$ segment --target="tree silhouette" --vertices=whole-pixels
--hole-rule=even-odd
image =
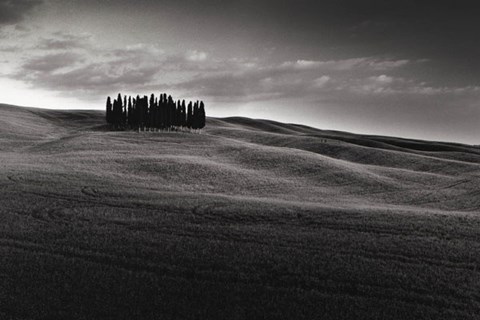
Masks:
[[[162,131],[165,127],[165,99],[163,94],[160,95],[159,104],[159,126]]]
[[[196,101],[193,108],[193,116],[192,127],[194,130],[199,129],[199,124],[200,126],[199,119],[199,105],[198,101]]]
[[[148,96],[145,95],[142,100],[143,114],[143,131],[146,131],[149,123],[148,124],[149,116],[149,109]]]
[[[130,128],[134,127],[133,126],[133,120],[132,113],[133,109],[132,100],[131,96],[129,96],[128,100],[128,104],[127,121],[127,126]]]
[[[110,96],[107,97],[106,108],[106,119],[107,123],[111,124],[112,122],[112,108],[113,108]]]
[[[170,94],[162,93],[157,97],[153,94],[141,97],[138,94],[135,99],[130,96],[123,96],[119,93],[117,97],[113,102],[111,98],[107,96],[105,118],[107,123],[117,130],[134,129],[140,131],[157,131],[161,130],[172,131],[184,130],[186,128],[197,130],[205,127],[205,107],[203,101],[189,102],[187,108],[185,100],[174,100]]]
[[[163,96],[161,93],[158,98],[157,115],[157,122],[159,130],[162,130],[163,128],[163,107]]]
[[[138,126],[138,121],[136,107],[136,99],[134,98],[132,98],[132,111],[129,115],[130,119],[131,119],[131,123],[132,129],[136,129]]]
[[[167,127],[169,131],[172,130],[173,125],[174,126],[175,108],[175,103],[173,100],[172,96],[169,95],[168,98],[167,106],[168,108],[168,123]]]
[[[179,128],[182,126],[182,120],[181,101],[179,100],[177,100],[176,109],[176,115],[175,117],[176,127]]]
[[[205,107],[203,101],[200,102],[199,111],[199,116],[198,114],[199,121],[198,119],[199,124],[199,126],[198,124],[199,129],[203,129],[205,127],[206,123],[206,118]]]
[[[158,120],[158,98],[156,97],[155,96],[154,107],[152,114],[152,127],[154,128],[154,132],[155,131],[159,129]]]
[[[187,128],[191,129],[193,124],[193,113],[192,102],[190,101],[188,105],[187,122]]]
[[[166,131],[167,129],[168,131],[171,125],[171,117],[170,113],[171,113],[170,105],[171,101],[171,97],[169,96],[165,99],[164,103],[165,111],[165,121],[164,123]]]
[[[186,107],[185,100],[182,101],[181,112],[181,125],[183,128],[187,127],[186,112]]]
[[[147,125],[149,129],[153,128],[153,116],[155,105],[154,107],[155,101],[155,97],[153,93],[152,93],[150,97],[149,104],[149,108],[147,116]]]
[[[119,93],[117,97],[116,109],[114,105],[115,115],[115,123],[116,129],[120,129],[121,124],[122,120],[123,112],[122,97],[120,93]]]
[[[121,122],[121,124],[120,124],[122,128],[125,128],[127,120],[127,110],[126,103],[123,106]],[[125,100],[124,98],[124,102],[126,102],[126,98]]]
[[[143,99],[140,98],[140,96],[137,96],[136,101],[136,110],[137,126],[139,131],[144,128],[144,106]]]

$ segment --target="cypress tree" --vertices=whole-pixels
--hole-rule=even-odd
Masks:
[[[135,98],[132,98],[132,112],[130,116],[131,116],[132,122],[132,128],[137,129],[137,123],[138,125],[137,117],[136,100]]]
[[[156,117],[155,121],[157,130],[160,130],[161,128],[161,95],[160,98],[156,99]]]
[[[106,108],[106,119],[107,123],[111,124],[112,122],[111,116],[112,112],[112,105],[110,96],[107,97]]]
[[[151,130],[154,126],[153,118],[155,106],[155,97],[153,93],[152,93],[150,97],[149,106],[148,121],[148,125]]]
[[[164,122],[164,126],[167,131],[170,125],[170,114],[168,101],[167,97],[164,101],[164,109],[165,107],[164,114],[165,115]]]
[[[171,130],[174,125],[175,107],[175,102],[174,102],[172,97],[170,95],[168,96],[167,107],[168,111],[167,116],[168,121],[167,126],[168,130]]]
[[[163,130],[165,126],[165,116],[164,99],[163,94],[161,94],[159,100],[159,128]]]
[[[181,101],[179,100],[177,100],[176,109],[176,125],[179,129],[180,128],[182,124],[181,115],[182,115],[181,108]]]
[[[155,131],[156,131],[157,125],[157,120],[156,122],[157,116],[158,106],[158,102],[155,96],[155,95],[151,94],[153,95],[153,106],[151,112],[151,122],[152,130]]]
[[[110,122],[114,127],[115,125],[116,112],[117,106],[117,102],[115,98],[113,101],[111,112],[110,115]]]
[[[173,109],[172,109],[174,113],[173,120],[174,126],[177,127],[178,125],[178,118],[179,120],[178,113],[178,101],[173,101],[174,105]]]
[[[119,129],[121,125],[123,115],[123,111],[122,98],[121,94],[119,92],[117,99],[116,119],[116,125],[117,129]]]
[[[199,105],[198,101],[194,103],[193,113],[192,128],[195,130],[199,128],[199,114],[198,109]]]
[[[145,132],[148,124],[149,109],[148,102],[148,98],[145,94],[142,101],[143,113],[143,125],[144,129],[143,129]]]
[[[115,130],[117,125],[118,109],[118,101],[115,99],[113,103],[112,114],[112,125],[113,123]]]
[[[136,102],[136,117],[138,129],[140,132],[140,130],[143,126],[144,122],[144,113],[143,102],[139,95],[137,95]]]
[[[127,122],[127,108],[125,104],[123,107],[122,114],[122,119],[121,126],[124,130],[125,129],[125,125]],[[124,101],[125,103],[125,100]]]
[[[203,101],[200,102],[199,111],[199,129],[203,129],[205,127],[206,123],[206,118],[205,107]]]
[[[181,125],[182,127],[186,127],[187,126],[186,113],[186,109],[185,100],[182,101],[181,114]]]
[[[193,115],[192,102],[190,101],[188,105],[187,122],[186,124],[189,129],[191,129],[193,124]]]
[[[132,117],[132,100],[131,96],[129,96],[128,101],[128,107],[127,120],[127,124],[129,128],[132,128],[133,125],[132,120],[133,120]]]
[[[119,93],[117,97],[117,102],[118,102],[120,107],[122,107],[122,97],[120,93]]]
[[[168,114],[167,95],[165,92],[163,95],[163,128],[166,129],[167,129],[168,125]]]

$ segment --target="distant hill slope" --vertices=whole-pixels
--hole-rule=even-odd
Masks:
[[[12,150],[24,150],[46,155],[92,151],[101,152],[127,152],[137,148],[136,144],[153,146],[155,150],[139,148],[137,156],[156,156],[158,161],[172,161],[169,165],[172,172],[161,177],[173,186],[180,182],[187,185],[191,179],[188,175],[176,177],[190,162],[202,169],[195,171],[195,180],[206,182],[196,187],[205,192],[239,193],[270,197],[287,192],[284,196],[306,201],[342,204],[361,202],[374,205],[413,205],[436,209],[473,211],[480,210],[478,187],[480,183],[480,149],[472,146],[450,143],[413,140],[389,137],[357,135],[345,132],[325,131],[305,126],[237,117],[219,119],[210,117],[203,135],[179,133],[145,133],[108,131],[101,111],[55,110],[28,108],[1,105],[2,113],[0,132],[5,141],[4,148],[9,145]],[[125,168],[131,176],[163,164],[152,163],[152,168],[146,169],[133,166]],[[194,143],[204,144],[204,149],[191,148]],[[260,193],[251,187],[265,185]],[[106,162],[104,170],[109,170],[112,165]],[[232,191],[224,186],[233,182]],[[238,174],[240,179],[231,179]]]
[[[398,319],[474,319],[480,312],[480,242],[477,234],[480,227],[480,148],[468,145],[365,135],[315,129],[306,126],[245,118],[208,118],[203,134],[108,131],[102,111],[50,110],[0,105],[0,307],[0,318],[22,319],[97,318],[204,318],[365,319],[379,318]]]

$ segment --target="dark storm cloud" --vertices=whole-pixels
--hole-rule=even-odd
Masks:
[[[430,59],[433,63],[418,72],[438,85],[460,85],[479,84],[480,65],[477,58],[480,54],[480,42],[476,41],[475,32],[480,29],[480,19],[476,18],[476,1],[460,0],[456,1],[410,0],[399,1],[369,0],[360,1],[354,0],[238,0],[234,1],[204,0],[175,0],[163,1],[139,0],[134,2],[125,0],[101,1],[85,0],[77,3],[92,10],[100,10],[157,16],[159,21],[166,21],[162,27],[180,38],[184,37],[197,45],[232,47],[232,53],[250,48],[254,54],[259,54],[258,47],[269,46],[276,48],[276,58],[285,60],[295,55],[297,59],[309,60],[320,55],[324,59],[345,59],[357,57],[387,55],[399,59]]]
[[[4,25],[13,24],[20,22],[24,19],[25,15],[29,13],[32,9],[44,2],[41,0],[0,0],[0,25]]]
[[[202,20],[204,25],[221,23],[225,26],[240,27],[251,32],[251,27],[262,32],[278,33],[278,36],[291,38],[296,37],[301,41],[312,37],[317,38],[335,38],[343,32],[351,36],[380,37],[384,38],[407,37],[412,38],[416,35],[423,35],[428,34],[436,40],[447,38],[451,40],[456,36],[465,36],[461,31],[473,31],[470,27],[479,26],[475,6],[476,2],[460,0],[454,1],[441,1],[425,0],[421,1],[405,0],[401,1],[369,0],[360,1],[354,0],[240,0],[231,1],[225,0],[175,0],[158,2],[149,0],[129,1],[122,0],[107,2],[114,6],[120,5],[134,7],[139,9],[154,8],[161,15],[163,11],[169,14],[176,14],[175,18],[186,20],[193,18],[192,24]],[[98,6],[97,1],[90,1],[91,6]],[[410,34],[410,30],[415,30],[416,34]],[[222,32],[233,31],[227,29]]]

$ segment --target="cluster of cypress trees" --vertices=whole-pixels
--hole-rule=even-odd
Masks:
[[[139,95],[135,98],[123,96],[119,93],[117,98],[112,102],[110,97],[107,98],[106,107],[106,120],[115,130],[130,129],[149,131],[164,130],[171,131],[183,128],[195,129],[202,129],[205,125],[206,115],[203,101],[189,102],[187,107],[184,100],[175,102],[171,96],[166,94],[160,94],[159,98],[151,94],[150,99],[145,95],[142,99]]]

